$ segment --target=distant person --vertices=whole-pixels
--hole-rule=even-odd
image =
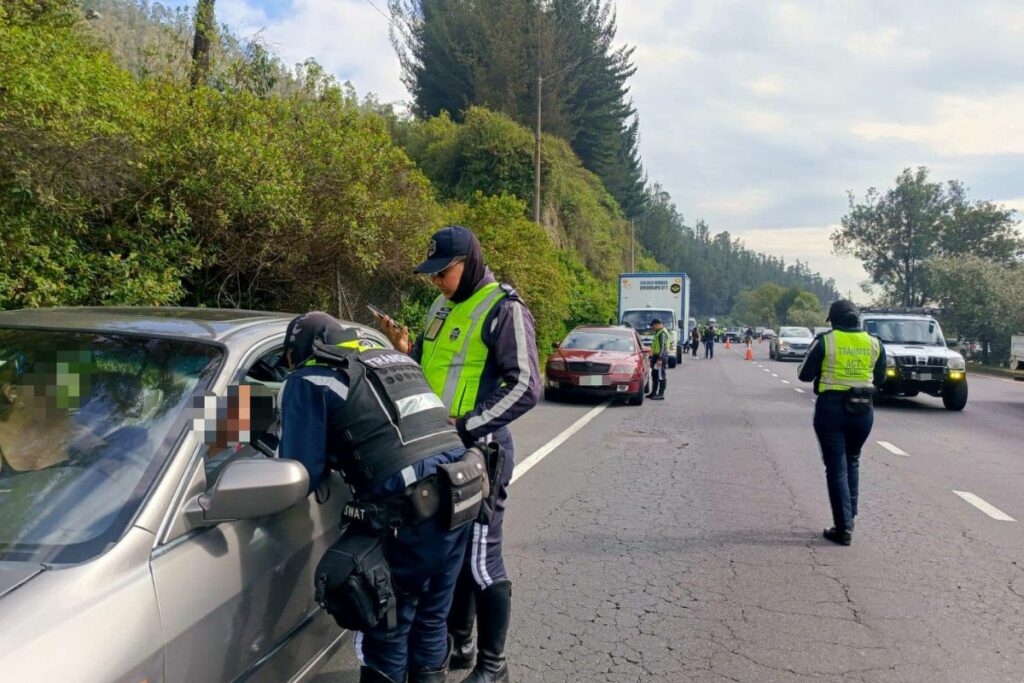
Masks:
[[[703,339],[705,351],[705,359],[713,359],[714,355],[714,348],[717,332],[714,326],[709,324],[705,329],[703,336]]]
[[[691,332],[690,339],[690,349],[694,358],[697,357],[700,345],[701,335],[699,327],[695,327]]]
[[[860,329],[859,312],[853,302],[843,300],[832,303],[827,320],[834,328],[814,339],[799,369],[799,380],[814,383],[814,392],[818,395],[813,424],[826,470],[826,479],[834,526],[823,531],[823,536],[831,542],[847,546],[851,544],[858,507],[860,454],[873,426],[873,394],[885,379],[886,354],[880,339]]]

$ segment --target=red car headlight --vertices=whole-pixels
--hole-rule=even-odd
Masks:
[[[626,363],[620,363],[614,366],[612,370],[612,374],[634,374],[637,368],[635,363],[631,362]]]
[[[564,359],[553,358],[555,359],[549,359],[547,365],[548,370],[561,371],[565,371],[566,368]]]

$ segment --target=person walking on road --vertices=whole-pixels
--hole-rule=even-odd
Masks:
[[[706,328],[703,335],[703,339],[705,350],[705,359],[714,359],[714,348],[717,331],[713,325],[709,324]]]
[[[343,535],[317,567],[317,598],[343,627],[357,631],[354,640],[361,663],[360,683],[438,683],[445,680],[451,651],[445,622],[471,531],[470,518],[456,530],[439,512],[441,495],[437,480],[444,467],[461,462],[468,452],[454,427],[448,421],[443,404],[432,391],[417,364],[408,356],[368,344],[326,313],[314,312],[295,318],[287,328],[283,365],[293,370],[281,388],[281,428],[278,456],[300,461],[309,472],[310,490],[315,492],[333,469],[339,470],[356,495],[345,508]],[[360,593],[375,608],[383,597],[389,603],[388,616],[366,616],[366,623],[354,623],[353,594],[352,563],[333,564],[331,560],[354,547],[365,547],[366,542],[383,546],[382,559],[365,573],[378,577],[390,571],[391,580],[378,591]],[[433,507],[415,507],[427,499],[435,501]],[[405,378],[401,384],[387,381],[396,376]],[[393,410],[400,405],[412,406],[412,410]]]
[[[692,355],[695,359],[697,357],[700,346],[701,337],[700,328],[695,326],[691,333],[691,349]]]
[[[799,380],[814,383],[814,392],[818,395],[813,423],[826,470],[826,479],[834,526],[822,532],[827,541],[850,546],[858,509],[859,481],[859,461],[863,445],[869,436],[873,425],[873,395],[885,379],[886,354],[880,339],[860,329],[858,308],[851,301],[843,300],[832,303],[827,320],[834,328],[814,339],[799,369]]]
[[[480,242],[468,228],[449,225],[435,233],[429,243],[426,260],[415,268],[415,272],[428,275],[440,293],[428,312],[425,329],[411,345],[408,330],[387,319],[379,319],[383,329],[397,349],[408,352],[422,364],[428,382],[442,400],[465,445],[480,441],[495,441],[505,450],[504,469],[491,485],[498,487],[496,501],[489,518],[475,523],[448,621],[449,631],[455,641],[451,669],[473,668],[467,683],[487,683],[509,680],[505,649],[511,609],[511,585],[502,556],[502,531],[508,487],[514,468],[514,448],[508,424],[535,406],[540,397],[540,375],[533,320],[529,309],[510,285],[499,284],[484,262]],[[477,648],[472,639],[474,619],[477,623]]]
[[[667,367],[669,352],[669,336],[668,331],[660,319],[654,318],[651,322],[654,333],[652,340],[650,357],[652,369],[652,378],[653,384],[651,392],[647,397],[653,400],[664,400],[664,394],[667,384]]]

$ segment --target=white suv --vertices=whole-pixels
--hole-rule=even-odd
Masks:
[[[941,398],[946,409],[956,411],[963,410],[967,402],[968,392],[965,360],[960,354],[948,348],[937,320],[922,309],[917,312],[901,312],[896,309],[869,309],[861,312],[861,325],[866,331],[879,337],[885,345],[887,357],[886,381],[881,388],[882,395],[916,396],[922,392]]]

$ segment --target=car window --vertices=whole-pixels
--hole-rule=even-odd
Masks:
[[[877,336],[885,343],[945,346],[945,342],[937,321],[924,319],[882,319],[866,319],[863,324],[866,331]]]
[[[586,350],[636,352],[636,347],[632,338],[626,334],[592,331],[580,331],[571,333],[561,344],[561,348]]]
[[[220,365],[221,351],[215,347],[188,341],[103,334],[32,330],[0,329],[0,560],[67,563],[84,561],[101,553],[118,540],[190,421],[193,397],[209,386]]]
[[[666,310],[636,310],[623,313],[622,324],[633,328],[641,332],[649,332],[652,328],[652,321],[655,319],[660,319],[669,331],[673,330],[673,318],[672,311]]]
[[[791,338],[812,338],[813,336],[808,328],[796,327],[784,327],[786,328],[781,328],[779,336]]]

